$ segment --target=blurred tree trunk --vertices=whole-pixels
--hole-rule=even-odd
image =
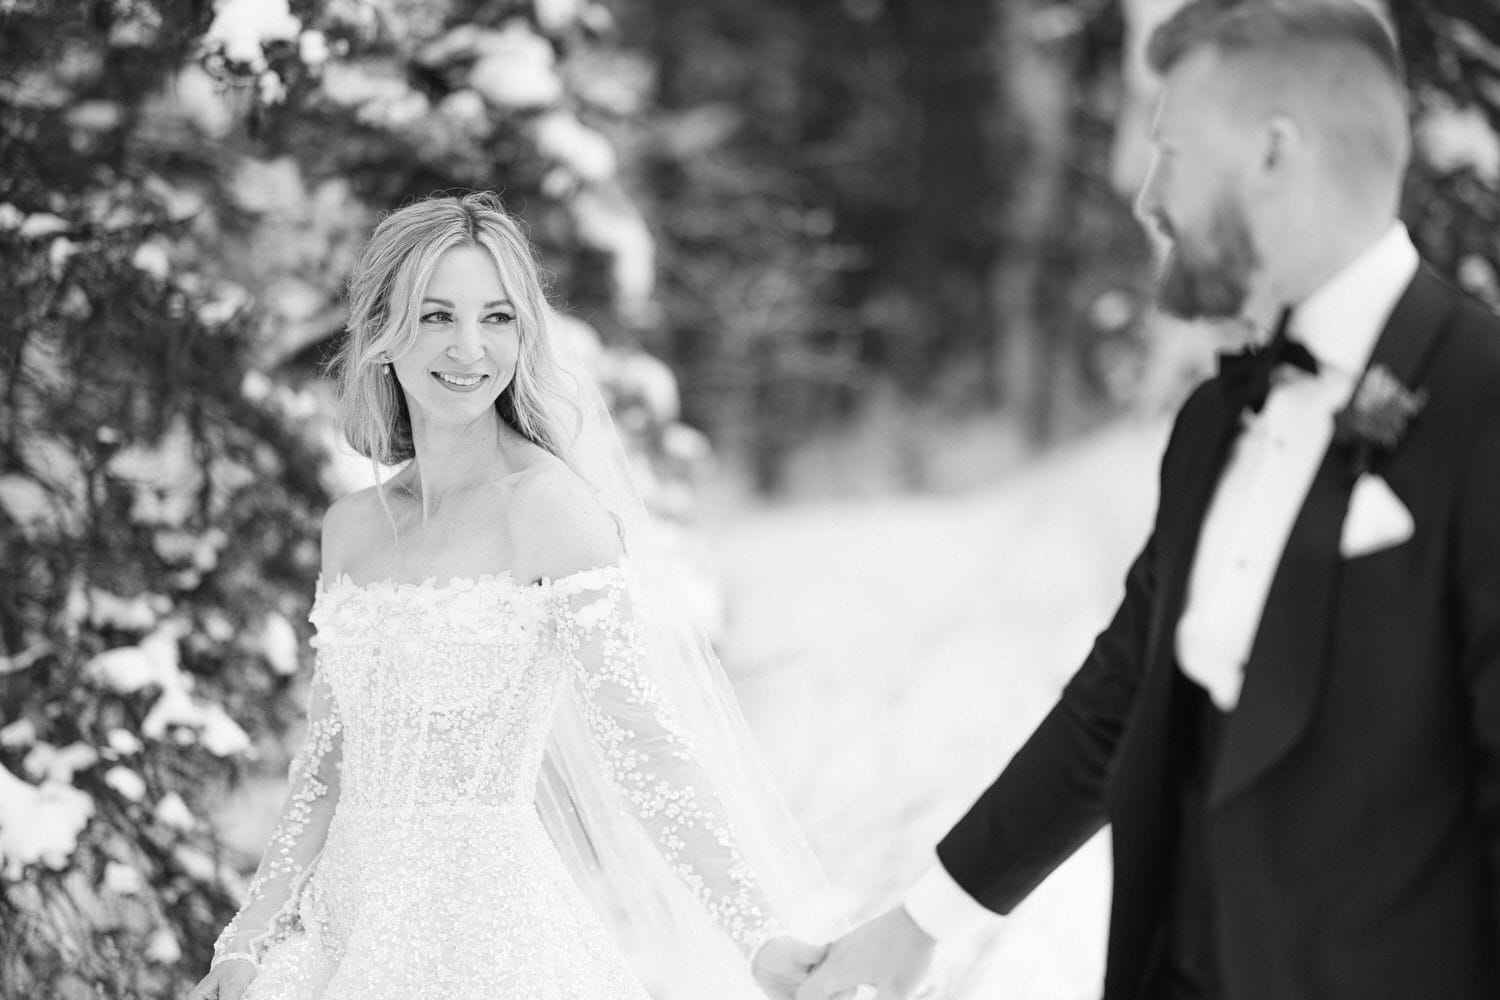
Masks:
[[[997,48],[1000,5],[993,0],[893,0],[888,8],[906,64],[905,73],[916,119],[910,140],[916,147],[915,189],[910,192],[906,224],[889,250],[895,276],[925,328],[902,339],[896,375],[908,391],[924,391],[936,376],[947,374],[939,365],[975,366],[979,384],[961,386],[993,404],[1003,388],[993,363],[993,344],[1001,328],[987,290],[988,276],[1000,252],[1000,141],[1001,76]]]
[[[992,345],[990,365],[999,375],[1004,405],[1023,420],[1028,440],[1043,444],[1051,432],[1053,369],[1058,360],[1058,334],[1042,323],[1042,297],[1058,290],[1045,289],[1048,249],[1068,213],[1066,175],[1076,142],[1071,123],[1073,104],[1074,47],[1070,41],[1047,45],[1036,36],[1034,8],[1011,0],[991,0],[1002,30],[999,59],[1007,97],[1005,145],[1012,155],[1011,186],[1002,217],[1005,230],[1005,253],[995,261],[988,280],[992,306],[1005,331]]]

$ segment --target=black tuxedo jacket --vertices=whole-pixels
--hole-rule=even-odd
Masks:
[[[1252,649],[1238,706],[1227,719],[1210,782],[1206,835],[1216,911],[1215,951],[1228,1000],[1495,1000],[1500,997],[1500,320],[1422,269],[1406,292],[1377,342],[1371,364],[1385,364],[1406,386],[1426,388],[1430,400],[1401,445],[1375,467],[1413,514],[1416,534],[1401,545],[1358,558],[1341,558],[1338,544],[1353,485],[1345,455],[1337,445],[1324,457],[1283,553]],[[1162,462],[1160,500],[1152,534],[1127,575],[1123,603],[1052,711],[993,784],[938,846],[940,861],[967,892],[994,911],[1006,913],[1105,821],[1113,825],[1114,887],[1105,988],[1105,1000],[1137,1000],[1149,971],[1175,833],[1171,704],[1175,681],[1174,637],[1201,525],[1239,420],[1222,381],[1201,385],[1179,413]]]

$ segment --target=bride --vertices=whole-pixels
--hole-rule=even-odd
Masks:
[[[827,940],[836,928],[818,909],[822,877],[757,759],[713,652],[682,607],[656,549],[603,402],[557,341],[528,240],[492,194],[421,200],[386,217],[373,233],[351,282],[349,334],[338,360],[343,426],[352,446],[376,462],[404,466],[386,482],[335,502],[324,519],[321,575],[312,613],[317,651],[305,740],[291,766],[289,795],[241,908],[217,940],[212,966],[188,1000],[531,1000],[678,1000],[790,995],[824,951],[799,940]]]

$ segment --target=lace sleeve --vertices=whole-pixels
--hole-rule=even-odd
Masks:
[[[324,843],[338,794],[338,775],[342,752],[342,726],[333,694],[318,664],[312,678],[306,735],[289,768],[289,790],[279,818],[241,906],[215,943],[213,965],[232,958],[246,958],[257,964],[267,948],[288,934],[295,914],[298,894]]]
[[[573,686],[597,761],[624,806],[651,838],[658,852],[724,932],[748,955],[781,928],[755,875],[741,851],[724,805],[704,770],[690,735],[683,730],[672,707],[642,667],[645,648],[625,570],[618,566],[575,574],[554,583],[555,614],[561,651],[573,671]]]

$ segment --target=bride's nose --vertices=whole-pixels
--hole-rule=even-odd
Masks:
[[[484,349],[477,327],[469,324],[460,324],[456,332],[455,342],[448,347],[446,353],[449,358],[458,364],[467,365],[475,363],[483,357]]]

